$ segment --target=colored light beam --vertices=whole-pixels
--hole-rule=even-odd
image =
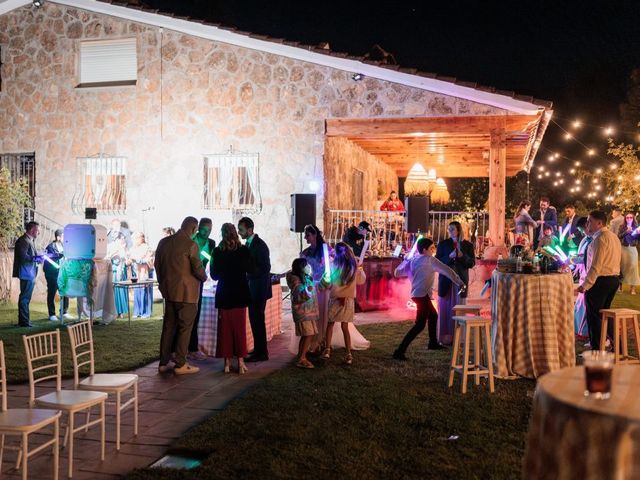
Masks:
[[[408,256],[406,257],[408,261],[410,259],[414,256],[417,249],[417,244],[419,240],[423,238],[422,234],[421,236],[420,234],[415,241],[410,251]]]
[[[568,258],[568,257],[564,252],[558,245],[557,247],[556,245],[555,250],[558,254],[563,262],[565,262]]]
[[[42,258],[53,266],[57,269],[60,269],[60,265],[54,261],[46,255],[45,256],[44,254]]]
[[[362,264],[366,253],[368,249],[370,243],[368,240],[364,240],[364,242],[362,250],[359,257],[359,263]]]
[[[569,222],[562,230],[561,228],[560,239],[560,243],[564,243],[564,239],[569,231],[571,226],[571,225]]]
[[[327,243],[323,243],[322,248],[323,246],[324,268],[324,275],[325,281],[330,282],[330,261],[328,247]]]
[[[211,261],[212,256],[205,251],[200,251],[200,253],[203,257],[209,261]]]

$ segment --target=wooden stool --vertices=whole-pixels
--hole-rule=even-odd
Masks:
[[[614,329],[614,352],[615,358],[614,362],[617,364],[629,364],[640,363],[640,359],[629,355],[628,350],[628,337],[627,320],[632,321],[636,345],[636,350],[640,353],[640,330],[638,320],[638,315],[640,315],[640,311],[624,308],[615,308],[613,309],[600,309],[602,315],[601,326],[600,350],[605,350],[608,322],[609,318],[613,321]],[[622,352],[620,352],[620,340],[622,344]]]
[[[494,392],[493,360],[492,356],[490,332],[491,323],[491,319],[478,316],[454,316],[455,325],[452,356],[448,386],[452,388],[455,372],[457,371],[462,374],[462,393],[466,394],[468,376],[472,375],[475,376],[475,384],[480,385],[480,375],[488,375],[490,392]],[[460,339],[463,327],[465,336],[464,351],[462,364],[458,364],[458,358],[460,351]],[[485,345],[484,349],[486,360],[486,367],[481,364],[482,359],[481,354],[482,332],[484,330]],[[469,369],[470,344],[474,342],[474,358],[472,370]]]
[[[469,315],[480,316],[481,307],[477,305],[458,304],[454,306],[452,310],[453,312],[453,316],[462,316]]]

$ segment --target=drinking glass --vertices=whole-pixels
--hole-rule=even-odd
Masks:
[[[585,371],[586,389],[584,393],[586,397],[591,397],[600,400],[610,398],[612,381],[612,372],[614,364],[614,354],[610,352],[597,350],[583,352]]]

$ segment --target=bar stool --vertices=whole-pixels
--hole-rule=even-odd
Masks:
[[[601,309],[600,312],[602,314],[601,327],[600,350],[604,350],[606,343],[608,322],[610,318],[613,322],[614,330],[614,352],[615,358],[614,362],[617,364],[635,364],[640,363],[639,357],[630,356],[628,350],[628,337],[627,320],[633,323],[633,327],[636,345],[636,350],[640,353],[640,330],[638,320],[638,315],[640,315],[640,311],[624,308],[615,308],[613,309]],[[622,354],[620,351],[620,343],[622,343]]]
[[[462,374],[462,392],[464,395],[467,391],[467,382],[469,376],[475,376],[475,384],[480,385],[480,375],[488,375],[490,392],[494,392],[493,358],[492,357],[490,333],[491,319],[478,316],[456,316],[452,318],[455,322],[454,341],[448,386],[453,387],[454,375],[456,371]],[[460,349],[460,339],[463,328],[466,340],[464,344],[464,351],[462,360],[462,364],[458,364]],[[483,330],[485,343],[484,348],[486,362],[486,366],[481,364],[482,360],[481,351],[482,336]],[[474,357],[472,369],[469,368],[470,344],[474,342]]]
[[[478,305],[474,305],[460,304],[454,306],[452,310],[453,312],[453,316],[463,316],[467,315],[480,316],[481,307]]]

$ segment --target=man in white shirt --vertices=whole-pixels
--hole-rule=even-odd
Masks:
[[[577,289],[578,293],[585,293],[586,313],[591,348],[598,349],[600,344],[601,332],[601,319],[600,310],[609,308],[618,288],[619,282],[621,255],[621,244],[617,236],[606,227],[607,220],[605,212],[600,211],[592,211],[589,215],[586,226],[586,233],[594,239],[587,248],[585,266],[587,273],[585,279]]]
[[[419,333],[423,331],[428,321],[429,339],[428,349],[437,350],[446,348],[437,342],[436,333],[438,314],[433,305],[431,298],[436,273],[448,277],[452,282],[461,287],[464,283],[455,271],[434,257],[436,249],[432,239],[422,238],[417,242],[417,254],[410,259],[405,259],[396,269],[394,273],[395,277],[408,276],[411,280],[411,298],[416,303],[417,309],[415,325],[409,331],[393,354],[393,358],[397,360],[407,360],[405,353],[409,345]]]

